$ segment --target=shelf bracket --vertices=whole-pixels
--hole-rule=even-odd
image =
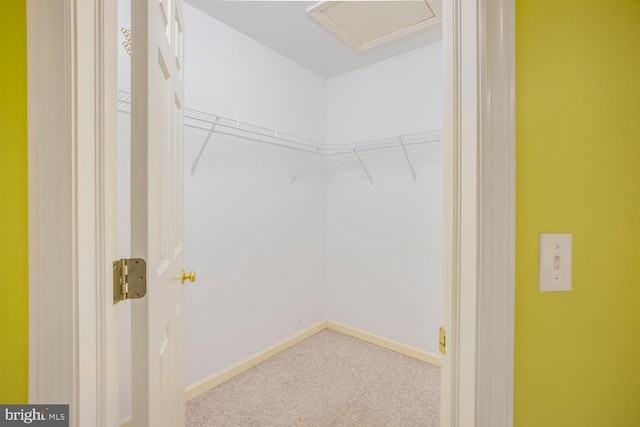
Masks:
[[[216,117],[203,144],[197,156],[191,169],[191,175],[194,175],[197,165],[199,162],[202,155],[214,132],[220,118],[221,117],[217,116]]]
[[[399,140],[399,141],[411,171],[411,173],[413,177],[414,182],[417,182],[417,179],[416,174],[409,156],[401,136],[400,135]]]
[[[357,149],[353,149],[353,152],[357,158],[364,171],[369,179],[370,183],[373,184],[373,182],[372,178],[361,159],[356,150]]]
[[[307,166],[317,154],[321,148],[317,148],[313,153],[311,153],[292,178],[291,180],[291,184],[295,183],[294,182],[301,173]]]

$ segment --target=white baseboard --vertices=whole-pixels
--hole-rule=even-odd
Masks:
[[[442,365],[440,355],[436,354],[401,343],[353,327],[329,320],[327,323],[327,327],[365,341],[410,357],[438,366]]]
[[[441,366],[441,360],[439,355],[388,339],[335,321],[328,320],[321,322],[286,339],[236,364],[187,387],[185,394],[185,400],[190,400],[208,391],[257,365],[262,362],[286,350],[305,339],[327,328],[331,329],[396,352],[437,366]],[[121,423],[120,427],[128,427],[127,423]]]
[[[202,380],[187,387],[185,395],[187,401],[196,397],[236,376],[291,347],[305,339],[327,328],[327,321],[323,321],[286,339],[226,369],[212,375]]]
[[[129,416],[119,421],[119,427],[133,427],[133,425],[131,417]]]

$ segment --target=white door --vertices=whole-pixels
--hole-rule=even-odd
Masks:
[[[132,302],[132,421],[135,426],[167,426],[174,427],[184,425],[183,294],[181,275],[183,268],[183,81],[182,65],[183,20],[180,0],[132,0],[132,101],[131,132],[132,158],[131,181],[131,213],[132,257],[145,259],[147,263],[147,295]]]

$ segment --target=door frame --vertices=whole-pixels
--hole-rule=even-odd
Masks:
[[[113,313],[111,263],[117,256],[117,236],[110,232],[117,229],[117,187],[116,183],[117,139],[117,70],[111,66],[117,58],[117,10],[112,0],[26,0],[27,22],[28,96],[29,344],[29,404],[70,404],[70,426],[118,426],[118,382],[115,323]]]
[[[109,0],[27,0],[27,20],[29,95],[29,401],[33,403],[71,403],[71,425],[117,426],[117,362],[112,353],[116,341],[112,311],[110,262],[116,258],[116,143],[117,138],[116,99],[117,18],[116,3]],[[445,134],[444,287],[443,326],[448,330],[447,355],[443,357],[442,426],[513,426],[513,372],[515,263],[515,0],[453,0],[443,2],[446,76]]]
[[[513,421],[515,270],[515,0],[444,0],[443,36],[445,48],[445,103],[444,250],[443,323],[447,332],[447,355],[442,358],[443,385],[442,390],[441,425],[448,426],[512,427]]]

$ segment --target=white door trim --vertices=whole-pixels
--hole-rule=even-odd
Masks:
[[[479,4],[479,21],[482,29],[479,33],[479,110],[480,160],[479,164],[480,202],[479,284],[477,333],[478,337],[477,363],[478,369],[477,426],[513,427],[514,341],[515,309],[515,199],[515,149],[515,0],[481,0]]]
[[[29,118],[29,226],[30,318],[29,401],[72,403],[72,425],[117,425],[117,403],[109,400],[114,388],[106,345],[112,337],[110,272],[104,268],[115,254],[113,238],[106,232],[115,219],[113,178],[109,164],[114,159],[115,123],[115,90],[111,93],[115,71],[115,34],[107,35],[115,28],[115,3],[108,0],[28,0]],[[445,278],[450,287],[452,305],[444,308],[444,324],[449,332],[449,368],[443,360],[443,370],[447,407],[443,407],[443,426],[511,426],[513,422],[513,356],[515,228],[515,167],[514,0],[454,0],[445,3],[444,19],[447,81],[446,168],[451,170],[446,182],[452,192],[445,202],[445,234],[453,245],[445,246]]]
[[[115,65],[117,36],[115,3],[108,0],[27,0],[29,165],[29,403],[69,403],[72,426],[117,426],[117,374],[116,359],[110,356],[115,342],[110,261],[115,258],[116,239],[104,231],[116,225],[117,194],[115,185],[117,80]]]
[[[513,423],[513,378],[515,259],[515,0],[453,0],[444,4],[444,30],[446,77],[445,137],[444,290],[443,322],[447,332],[447,356],[443,358],[443,379],[442,426],[512,427]]]
[[[75,331],[74,325],[75,291],[74,265],[76,256],[73,240],[74,219],[73,210],[73,174],[71,153],[75,152],[74,124],[72,98],[69,93],[73,77],[64,71],[71,67],[71,36],[66,30],[66,22],[71,19],[70,2],[48,2],[44,0],[27,0],[28,91],[29,271],[29,402],[36,403],[53,399],[52,403],[71,403],[75,380],[73,370]],[[46,100],[51,98],[58,101],[57,109]]]

